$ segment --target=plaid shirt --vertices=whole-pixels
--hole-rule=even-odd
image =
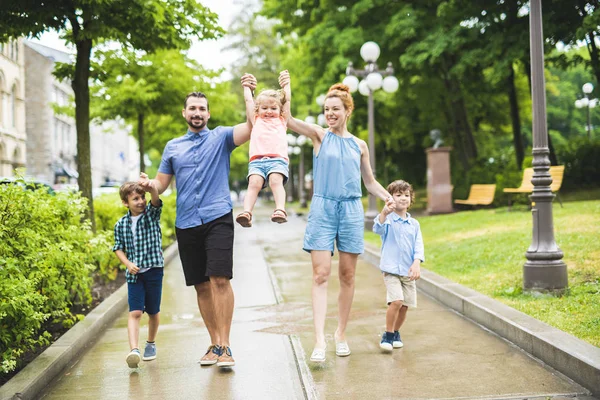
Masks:
[[[132,229],[132,220],[130,211],[115,224],[114,231],[115,244],[112,251],[121,250],[125,252],[127,259],[140,268],[164,267],[164,261],[162,247],[162,240],[160,224],[160,218],[162,210],[162,199],[160,204],[157,208],[149,202],[145,211],[137,222],[135,241]],[[137,274],[131,274],[126,269],[126,276],[127,282],[134,283],[137,281]]]

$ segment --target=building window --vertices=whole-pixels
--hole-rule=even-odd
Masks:
[[[11,118],[11,125],[12,127],[16,127],[17,123],[17,108],[16,89],[16,85],[13,85],[10,96]]]

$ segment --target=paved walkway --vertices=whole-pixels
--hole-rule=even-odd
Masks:
[[[185,287],[178,257],[166,267],[157,360],[142,363],[139,369],[130,371],[124,360],[127,350],[126,313],[116,321],[86,353],[66,371],[44,395],[43,399],[346,399],[515,399],[582,397],[586,392],[582,387],[542,364],[514,346],[425,296],[420,294],[418,308],[410,312],[402,335],[406,346],[390,355],[379,352],[378,344],[385,318],[385,289],[378,271],[373,265],[358,261],[356,292],[348,334],[352,355],[344,358],[335,357],[333,335],[336,325],[337,262],[334,266],[329,290],[328,341],[327,361],[322,365],[307,364],[313,343],[310,295],[311,277],[310,256],[301,250],[305,221],[293,216],[288,224],[276,225],[269,222],[267,210],[259,210],[255,215],[254,228],[236,230],[235,277],[233,281],[236,301],[232,334],[232,348],[236,361],[235,368],[200,367],[198,361],[210,341],[199,316],[193,289]],[[145,317],[140,340],[145,340]]]

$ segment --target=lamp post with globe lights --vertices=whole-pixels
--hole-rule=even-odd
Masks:
[[[388,63],[385,70],[379,70],[378,66],[376,62],[380,54],[380,49],[376,42],[368,41],[361,46],[360,54],[366,64],[363,70],[359,70],[354,68],[350,61],[346,70],[346,78],[342,81],[353,93],[357,90],[363,95],[368,97],[368,142],[370,162],[374,176],[376,177],[375,161],[374,118],[374,100],[373,95],[375,91],[381,88],[388,93],[395,93],[400,85],[394,74],[394,70],[391,62]],[[369,230],[372,229],[373,221],[377,213],[376,197],[369,193],[368,200],[368,208],[365,214],[365,228]],[[358,77],[365,78],[359,81]]]
[[[562,260],[564,254],[555,242],[554,233],[552,207],[552,202],[555,196],[551,191],[550,186],[552,178],[549,172],[550,163],[548,141],[545,86],[544,67],[544,40],[543,36],[541,0],[531,0],[529,17],[530,23],[530,50],[532,94],[532,111],[533,159],[532,164],[534,171],[531,181],[534,186],[531,196],[533,227],[532,242],[525,255],[527,260],[523,268],[523,291],[528,292],[534,291],[543,292],[564,293],[568,286],[567,266]]]
[[[592,128],[591,124],[590,109],[595,108],[598,103],[598,99],[592,98],[591,100],[590,96],[594,88],[592,83],[587,82],[582,86],[582,90],[584,94],[584,97],[575,101],[575,106],[578,108],[586,108],[587,114],[587,123],[586,127],[587,131],[588,139],[591,139],[591,132]]]

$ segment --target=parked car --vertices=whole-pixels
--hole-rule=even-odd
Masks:
[[[12,184],[21,186],[25,189],[30,190],[36,190],[40,188],[44,188],[50,194],[54,195],[55,191],[49,183],[45,182],[39,181],[32,178],[28,178],[26,177],[22,179],[11,177],[2,177],[0,180],[0,185],[5,185]]]

